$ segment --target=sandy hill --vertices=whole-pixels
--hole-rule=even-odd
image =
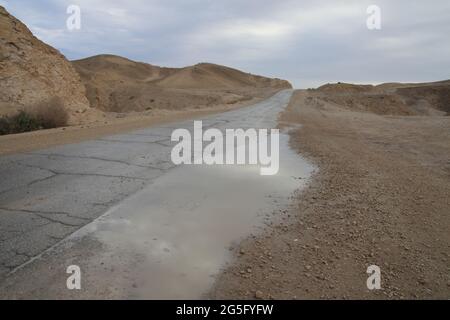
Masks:
[[[250,87],[257,88],[291,88],[291,85],[286,81],[278,79],[273,79],[242,72],[236,69],[214,64],[206,63],[201,63],[196,65],[182,68],[157,82],[159,86],[175,88],[193,88],[216,89],[230,89]]]
[[[60,97],[69,115],[69,121],[76,123],[80,114],[90,106],[85,94],[85,89],[76,71],[60,52],[36,38],[25,25],[7,12],[5,8],[0,6],[0,93],[0,116],[13,114],[20,110],[31,110],[35,105],[45,103],[56,97]]]
[[[97,77],[106,80],[119,80],[128,79],[139,82],[145,82],[157,80],[165,77],[176,72],[177,69],[163,68],[145,63],[135,62],[123,57],[112,55],[98,55],[89,58],[78,60],[72,62],[74,66],[83,78],[90,79]]]
[[[130,60],[122,57],[111,55],[99,55],[85,59],[73,61],[73,65],[80,75],[87,91],[87,96],[92,106],[105,111],[123,112],[132,111],[140,111],[152,109],[180,109],[192,107],[206,107],[217,104],[229,104],[249,99],[258,94],[258,91],[276,90],[292,87],[287,81],[262,77],[242,72],[238,70],[218,65],[203,63],[183,68],[165,68]]]
[[[445,114],[450,115],[450,80],[426,83],[385,83],[377,86],[367,85],[358,85],[345,83],[327,84],[318,88],[315,92],[319,94],[323,100],[335,103],[346,108],[357,111],[364,111],[373,112],[378,114],[399,115],[436,115]]]
[[[372,85],[360,85],[345,83],[337,83],[335,84],[326,84],[318,88],[321,92],[333,94],[355,93],[358,93],[367,92],[373,89],[375,87]]]

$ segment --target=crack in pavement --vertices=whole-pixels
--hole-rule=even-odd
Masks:
[[[12,188],[4,190],[0,192],[0,195],[2,195],[11,191],[25,187],[28,187],[36,183],[37,183],[48,180],[52,178],[57,176],[57,174],[52,174],[50,176],[38,179],[36,179],[24,185],[18,186],[16,186]]]
[[[20,212],[24,213],[35,214],[39,216],[43,214],[54,215],[64,215],[71,218],[76,219],[78,219],[88,221],[93,221],[91,220],[93,219],[76,216],[70,213],[66,212],[56,211],[58,212],[48,211],[37,210],[17,209],[5,207],[0,207],[0,211],[1,210],[12,212]],[[60,221],[55,220],[57,221],[51,221],[60,223]],[[46,219],[46,216],[41,218]]]
[[[169,144],[165,144],[164,142],[166,141],[170,141],[172,140],[167,140],[168,139],[164,140],[156,141],[154,143],[164,147],[173,147]]]
[[[111,142],[128,143],[133,143],[150,144],[154,144],[158,142],[156,141],[131,141],[127,140],[109,139],[97,139],[93,141],[97,141]]]
[[[166,137],[166,138],[169,136],[165,135],[151,134],[146,134],[142,133],[144,134],[136,133],[128,133],[127,135],[137,136],[141,136],[156,137]],[[170,136],[168,137],[170,138]]]
[[[144,178],[127,176],[109,175],[105,174],[87,173],[77,173],[61,172],[56,173],[59,175],[78,176],[92,176],[103,177],[112,178],[129,179],[133,180],[148,181],[153,179],[151,178]]]
[[[79,227],[85,224],[82,222],[78,224],[65,222],[55,219],[49,217],[44,214],[37,213],[33,213],[36,215],[51,222],[56,223],[69,227]]]
[[[67,155],[54,153],[50,154],[40,153],[36,153],[32,152],[34,153],[23,153],[23,155],[30,155],[30,156],[34,155],[45,156],[51,159],[54,157],[68,158],[79,159],[95,160],[123,164],[133,167],[143,168],[157,170],[161,171],[165,171],[165,169],[160,168],[150,165],[143,165],[130,163],[123,160],[108,159],[99,157],[87,156],[83,156]]]

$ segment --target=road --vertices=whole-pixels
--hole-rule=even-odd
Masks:
[[[220,269],[229,255],[226,250],[264,221],[262,214],[267,215],[280,206],[280,202],[301,185],[293,176],[294,170],[301,179],[307,177],[312,169],[288,149],[286,139],[280,144],[287,160],[281,160],[281,173],[273,180],[264,180],[252,170],[230,169],[207,170],[191,166],[174,166],[169,157],[173,144],[170,140],[171,132],[178,127],[193,130],[193,120],[149,128],[89,141],[14,155],[0,157],[0,298],[87,298],[198,298],[211,284],[211,279]],[[289,102],[291,91],[287,90],[253,106],[201,118],[204,128],[274,128],[277,124],[277,115]],[[65,287],[66,267],[72,263],[81,265],[89,289],[81,293],[67,292]],[[150,273],[153,280],[148,283]]]

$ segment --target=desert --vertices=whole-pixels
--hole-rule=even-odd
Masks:
[[[370,22],[378,20],[376,29],[368,29],[366,4],[351,0],[347,5],[305,1],[252,3],[196,1],[188,3],[144,2],[139,0],[126,3],[94,1],[69,6],[51,1],[47,3],[0,1],[0,300],[171,300],[164,305],[182,314],[205,316],[217,313],[216,301],[222,301],[223,313],[259,315],[298,306],[276,302],[298,300],[446,300],[450,299],[450,90],[447,35],[450,7],[440,0],[434,5],[422,3],[403,7],[386,1],[371,9]],[[67,30],[64,21],[78,15],[77,23]],[[418,12],[430,13],[417,20],[404,18]]]

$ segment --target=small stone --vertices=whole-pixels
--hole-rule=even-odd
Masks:
[[[254,295],[256,299],[263,299],[264,297],[263,293],[261,293],[263,292],[258,290],[254,293],[256,294]]]
[[[427,283],[428,282],[424,279],[419,279],[418,282],[420,285],[426,285]]]

